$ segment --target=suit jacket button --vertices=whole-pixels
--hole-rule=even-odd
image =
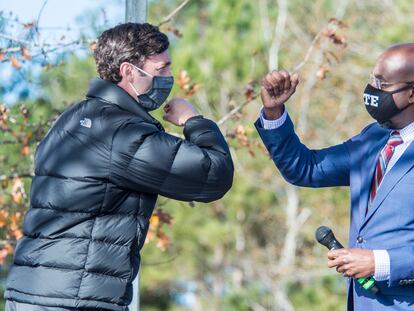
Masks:
[[[364,240],[362,236],[358,236],[357,238],[357,242],[361,244],[365,241]]]

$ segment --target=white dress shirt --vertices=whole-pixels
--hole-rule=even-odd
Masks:
[[[393,155],[388,164],[384,175],[383,179],[386,178],[387,174],[392,168],[408,147],[414,139],[414,122],[399,130],[398,130],[403,141],[403,143],[395,147]],[[374,278],[378,281],[384,281],[389,279],[390,273],[390,258],[388,252],[385,250],[373,250],[374,254],[375,267],[375,271]],[[283,125],[287,117],[287,110],[285,110],[281,117],[275,120],[268,120],[264,118],[263,107],[260,112],[260,118],[263,128],[269,130],[276,129],[282,125]],[[381,182],[379,189],[381,188]]]

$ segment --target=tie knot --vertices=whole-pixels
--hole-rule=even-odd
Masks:
[[[400,135],[399,131],[392,131],[389,139],[386,144],[394,147],[399,145],[403,143],[403,141]]]

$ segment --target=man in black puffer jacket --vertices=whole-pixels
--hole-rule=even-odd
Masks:
[[[175,98],[166,105],[164,119],[176,125],[183,125],[185,140],[165,133],[162,125],[147,112],[159,107],[169,95],[173,83],[170,68],[170,61],[167,51],[169,45],[168,38],[155,27],[149,24],[127,23],[107,30],[100,36],[94,54],[100,78],[92,80],[85,100],[65,111],[58,119],[37,148],[35,159],[35,174],[31,188],[31,206],[24,219],[24,237],[18,242],[6,287],[6,310],[127,310],[132,297],[132,281],[137,274],[140,263],[140,252],[146,237],[150,217],[159,194],[176,200],[208,202],[219,199],[231,188],[233,176],[233,164],[227,144],[215,123],[200,116],[192,105],[183,99]]]

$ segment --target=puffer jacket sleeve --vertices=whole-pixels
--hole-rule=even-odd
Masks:
[[[116,132],[113,139],[110,177],[115,184],[133,191],[159,194],[175,200],[209,202],[221,198],[231,188],[234,170],[229,148],[217,125],[213,122],[202,117],[194,117],[187,121],[184,128],[185,140],[161,131],[153,124],[131,120],[124,123]]]

